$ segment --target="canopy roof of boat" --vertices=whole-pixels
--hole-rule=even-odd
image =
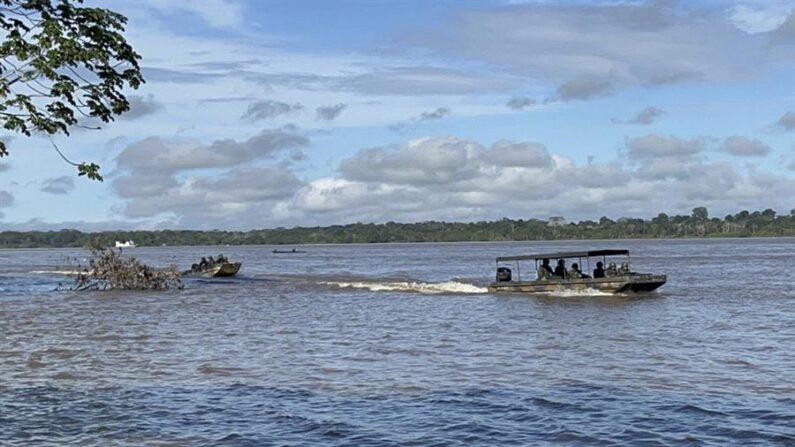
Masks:
[[[620,249],[604,249],[602,250],[581,251],[573,252],[564,252],[513,256],[499,257],[495,260],[498,262],[528,260],[550,259],[573,258],[578,258],[604,256],[626,255],[630,254],[628,250]]]

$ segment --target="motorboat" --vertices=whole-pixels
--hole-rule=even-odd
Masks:
[[[594,291],[615,294],[634,292],[650,292],[664,285],[667,280],[667,275],[632,272],[630,266],[630,255],[628,250],[620,249],[549,253],[530,255],[508,256],[496,258],[497,270],[495,281],[488,286],[489,292],[542,293],[557,293],[569,291],[583,292]],[[533,261],[535,267],[530,275],[531,279],[522,279],[520,263]],[[586,273],[573,272],[565,270],[565,261],[573,259],[579,260],[578,267],[584,267]],[[547,266],[549,260],[556,260],[563,267],[562,274],[555,275]],[[620,268],[611,260],[621,256]],[[598,264],[592,276],[590,268],[594,262]],[[516,271],[506,266],[505,263],[512,263]]]
[[[236,275],[240,269],[242,264],[239,262],[213,262],[215,263],[199,264],[194,264],[191,269],[182,272],[182,276],[209,277],[230,277]]]

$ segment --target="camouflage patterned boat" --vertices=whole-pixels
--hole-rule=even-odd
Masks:
[[[666,283],[667,275],[631,272],[629,251],[611,249],[574,252],[566,252],[500,257],[496,259],[498,265],[495,283],[491,283],[487,289],[491,292],[545,293],[556,293],[568,291],[577,291],[586,293],[591,290],[614,294],[632,292],[651,292]],[[545,273],[542,266],[545,260],[569,260],[574,258],[579,261],[578,266],[583,266],[584,259],[587,273],[591,273],[592,262],[600,264],[601,272],[594,271],[594,277],[588,274],[581,275],[566,273],[559,275]],[[530,273],[531,279],[523,281],[520,266],[520,261],[534,261],[535,267]],[[618,255],[626,260],[621,263],[621,268],[617,268],[615,262],[607,262]],[[499,265],[508,262],[514,263],[516,270],[515,278],[511,268]]]
[[[182,272],[182,276],[218,277],[229,277],[237,274],[241,267],[241,263],[237,262],[234,263],[226,262],[221,263],[217,263],[200,267],[196,264],[189,270]]]

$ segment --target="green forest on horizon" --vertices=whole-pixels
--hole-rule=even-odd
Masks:
[[[359,223],[321,227],[304,227],[265,229],[245,231],[150,230],[86,232],[70,229],[55,231],[0,231],[0,248],[30,248],[112,246],[116,241],[134,241],[137,246],[224,245],[278,245],[362,243],[434,242],[563,240],[714,237],[770,237],[795,236],[795,208],[787,215],[779,215],[772,209],[750,212],[745,210],[722,218],[709,217],[706,207],[696,207],[690,215],[676,215],[672,216],[662,213],[652,219],[624,218],[613,220],[607,217],[570,223],[558,217],[549,220],[531,219],[502,219],[494,221],[397,223],[369,224]]]

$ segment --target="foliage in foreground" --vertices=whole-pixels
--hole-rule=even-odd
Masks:
[[[127,20],[125,16],[106,9],[80,6],[83,0],[0,0],[0,124],[5,130],[26,135],[43,134],[49,136],[61,133],[68,135],[72,127],[97,128],[96,123],[109,123],[116,116],[128,111],[131,105],[123,92],[128,87],[136,90],[144,81],[139,66],[140,57],[127,42],[122,34]],[[101,181],[99,166],[94,163],[75,163],[68,159],[51,140],[53,146],[65,161],[77,167],[78,175]],[[9,155],[5,141],[0,141],[0,158]]]
[[[87,267],[79,268],[73,284],[69,289],[74,291],[97,290],[158,290],[183,289],[179,271],[172,267],[167,269],[156,269],[142,263],[133,257],[122,257],[122,249],[116,250],[112,248],[94,248],[92,252],[92,256]]]

